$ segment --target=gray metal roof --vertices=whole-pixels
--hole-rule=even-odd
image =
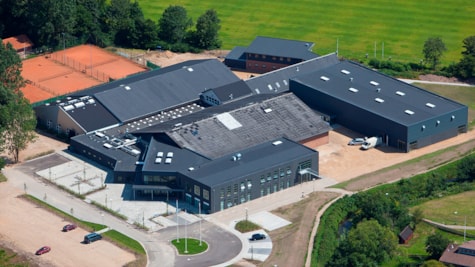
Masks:
[[[150,142],[146,154],[142,171],[147,172],[169,172],[186,171],[188,168],[204,164],[210,160],[187,149],[182,149],[176,146],[173,146],[166,143],[158,141],[154,137]]]
[[[295,81],[351,104],[399,123],[403,125],[410,125],[442,114],[446,114],[460,108],[465,107],[461,104],[440,96],[372,70],[353,62],[347,61],[343,61],[338,64],[333,65],[315,72],[293,78]]]
[[[245,58],[244,54],[246,51],[247,47],[240,46],[236,46],[227,54],[225,58],[227,59],[238,60],[245,60]]]
[[[317,57],[318,55],[310,51],[314,45],[314,42],[292,40],[277,38],[257,36],[246,50],[246,53],[258,54],[265,55],[281,57],[287,57],[305,60],[311,59]]]
[[[251,103],[247,106],[221,113],[217,113],[210,117],[187,124],[182,123],[166,134],[181,147],[187,148],[200,154],[213,159],[240,150],[281,137],[285,137],[298,142],[329,131],[331,127],[318,115],[293,94],[289,93],[258,102]]]
[[[66,99],[61,107],[77,124],[87,132],[95,131],[96,130],[115,125],[119,123],[118,119],[113,116],[108,110],[106,110],[102,104],[96,101],[93,97],[84,96],[82,97]]]
[[[152,114],[163,110],[199,99],[199,94],[206,89],[222,86],[240,80],[223,64],[217,60],[207,60],[192,66],[186,66],[186,64],[182,64],[182,68],[176,68],[172,71],[164,73],[160,75],[149,76],[145,76],[145,79],[134,79],[132,83],[127,80],[122,80],[121,84],[112,89],[96,93],[95,96],[104,106],[122,122],[126,122]]]
[[[288,162],[299,159],[305,158],[318,152],[309,148],[285,138],[279,138],[245,149],[235,151],[236,153],[225,155],[206,164],[199,166],[194,166],[194,170],[186,172],[186,175],[205,185],[212,187],[231,181],[237,178],[262,172],[263,166],[267,168],[280,165],[284,162]],[[238,151],[241,155],[239,160],[233,160]],[[255,184],[252,186],[259,186]]]
[[[242,80],[240,80],[223,86],[211,89],[221,102],[225,103],[226,102],[232,101],[239,98],[251,95],[253,93],[252,92],[245,82]]]
[[[340,63],[336,54],[329,54],[327,55],[312,59],[296,64],[270,72],[257,76],[245,81],[254,94],[269,94],[285,92],[289,90],[289,79],[308,73],[316,71]]]

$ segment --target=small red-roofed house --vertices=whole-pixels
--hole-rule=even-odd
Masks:
[[[15,49],[21,58],[26,58],[26,55],[32,51],[33,45],[33,44],[29,38],[24,34],[23,34],[16,36],[7,38],[2,40],[2,42],[5,46],[8,42],[12,45],[13,49]]]

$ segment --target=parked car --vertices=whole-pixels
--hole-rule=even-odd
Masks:
[[[49,252],[50,250],[51,252],[51,248],[48,246],[44,246],[40,248],[40,249],[36,251],[36,255],[41,255]]]
[[[67,232],[75,229],[78,227],[74,224],[68,224],[63,227],[63,232]]]
[[[249,238],[250,241],[261,240],[266,239],[266,235],[261,233],[258,233],[254,234],[250,237],[252,238]]]
[[[364,138],[354,138],[349,141],[348,145],[361,145],[365,142],[367,138],[366,137]]]
[[[84,236],[84,241],[82,241],[86,244],[89,244],[98,240],[101,240],[102,238],[103,237],[99,234],[94,232],[89,234],[88,234]]]

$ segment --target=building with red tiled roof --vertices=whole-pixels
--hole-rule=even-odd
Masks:
[[[439,260],[441,262],[457,267],[475,267],[475,240],[471,240],[460,245],[453,244],[449,244],[445,251],[443,253]]]
[[[20,56],[20,57],[25,58],[27,54],[31,52],[34,44],[31,41],[25,34],[23,34],[16,36],[7,38],[2,41],[5,46],[8,43],[10,43]]]

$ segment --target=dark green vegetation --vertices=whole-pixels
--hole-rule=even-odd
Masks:
[[[422,215],[415,212],[410,213],[409,208],[431,200],[475,190],[475,154],[473,153],[463,158],[423,174],[418,175],[409,179],[405,179],[393,184],[387,184],[349,197],[345,197],[333,204],[323,215],[315,241],[312,262],[313,266],[337,266],[351,266],[356,261],[365,262],[366,266],[393,266],[389,263],[396,258],[399,263],[408,263],[413,262],[415,257],[403,256],[396,249],[383,257],[375,252],[371,253],[358,250],[349,250],[353,247],[357,247],[349,237],[355,236],[354,231],[358,231],[359,225],[367,220],[373,220],[382,227],[389,228],[396,236],[405,226],[410,225],[418,231]],[[428,252],[424,251],[417,252],[418,264],[429,259]],[[368,249],[372,249],[371,245],[360,243]],[[342,255],[352,255],[346,258]]]
[[[220,42],[217,38],[220,25],[220,21],[215,11],[211,9],[203,11],[196,24],[188,17],[184,8],[179,6],[171,6],[163,11],[163,17],[145,18],[137,1],[123,0],[79,0],[75,1],[53,0],[38,1],[34,0],[17,1],[11,0],[0,0],[1,5],[0,14],[0,36],[4,38],[21,34],[27,34],[40,52],[62,49],[79,44],[90,43],[102,46],[116,46],[132,48],[153,49],[160,45],[164,48],[176,51],[198,51],[202,49],[213,49],[220,46]]]
[[[5,47],[2,42],[0,45],[0,126],[0,152],[7,151],[13,158],[12,162],[18,162],[20,151],[26,148],[28,143],[35,139],[36,136],[34,132],[36,125],[36,118],[32,108],[28,102],[24,97],[20,89],[26,84],[21,75],[21,70],[22,64],[21,60],[14,49],[8,43]],[[3,158],[0,162],[0,169],[4,167],[5,162]]]
[[[240,221],[235,225],[235,229],[240,232],[243,233],[244,233],[260,229],[262,228],[258,225],[248,220],[242,220],[244,221]]]
[[[171,242],[177,249],[179,254],[182,255],[190,255],[202,253],[208,249],[208,245],[206,242],[198,240],[193,238],[179,238],[181,239],[176,239],[171,241]]]
[[[475,11],[475,2],[468,0],[447,0],[413,1],[409,0],[387,1],[362,0],[358,1],[332,1],[328,0],[318,1],[305,0],[301,1],[267,0],[252,2],[245,0],[224,1],[214,0],[193,1],[189,0],[174,1],[170,0],[138,0],[146,18],[157,20],[169,5],[180,5],[186,8],[191,18],[195,19],[207,9],[213,8],[221,19],[220,38],[223,42],[223,48],[230,49],[236,46],[247,46],[257,35],[310,41],[316,43],[314,50],[320,54],[335,52],[338,38],[340,55],[349,58],[363,59],[366,53],[373,57],[382,58],[382,50],[384,41],[384,57],[406,62],[418,62],[423,58],[422,49],[424,42],[430,37],[441,37],[448,50],[442,60],[443,64],[460,60],[462,40],[473,33],[475,26],[473,15]]]

